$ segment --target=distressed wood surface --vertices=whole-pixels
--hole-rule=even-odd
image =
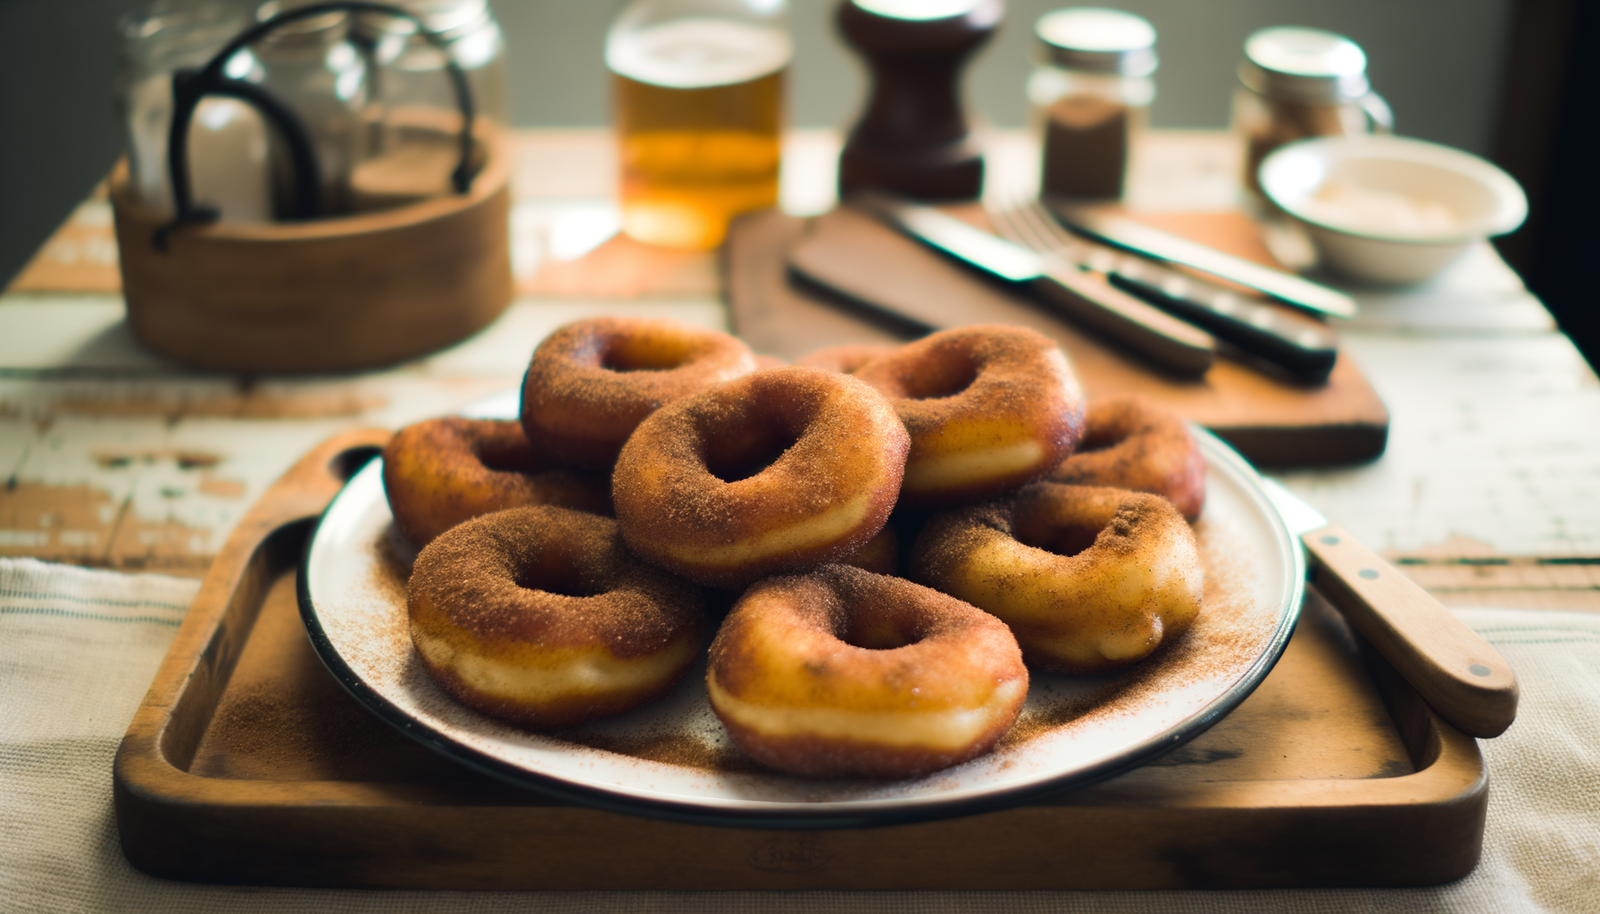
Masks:
[[[714,255],[652,251],[615,236],[614,155],[603,130],[527,132],[516,137],[512,248],[519,298],[497,323],[462,344],[424,359],[362,374],[292,379],[186,372],[141,349],[128,331],[117,286],[108,205],[98,197],[85,201],[0,300],[0,552],[104,566],[201,574],[243,512],[306,449],[336,431],[363,426],[394,426],[452,409],[515,384],[536,341],[566,320],[603,313],[661,314],[709,326],[725,326]],[[1369,465],[1281,474],[1285,484],[1451,605],[1600,606],[1600,382],[1512,272],[1485,246],[1427,287],[1401,293],[1357,290],[1363,314],[1337,329],[1393,414],[1388,450]],[[1230,207],[1233,148],[1224,134],[1158,131],[1136,160],[1130,207],[1181,232],[1185,213]],[[813,215],[831,206],[836,136],[802,130],[787,140],[781,197],[789,212]],[[1032,187],[1031,148],[1020,133],[990,137],[994,193],[1014,196]]]

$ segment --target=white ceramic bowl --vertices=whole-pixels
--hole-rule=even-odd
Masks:
[[[1304,226],[1324,265],[1362,281],[1390,284],[1412,284],[1431,278],[1460,257],[1471,244],[1517,229],[1527,215],[1526,197],[1517,182],[1499,168],[1476,156],[1434,143],[1389,136],[1322,137],[1290,144],[1269,155],[1260,167],[1259,182],[1270,200]]]

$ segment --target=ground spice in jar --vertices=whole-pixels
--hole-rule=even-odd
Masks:
[[[1058,100],[1047,108],[1044,117],[1041,188],[1045,193],[1088,198],[1117,198],[1123,194],[1137,111],[1123,104],[1090,96],[1069,96]]]
[[[1248,37],[1238,71],[1240,83],[1233,100],[1233,128],[1243,141],[1243,170],[1240,183],[1251,193],[1260,194],[1258,172],[1263,160],[1277,149],[1292,142],[1313,137],[1390,131],[1393,118],[1386,103],[1372,91],[1365,74],[1366,54],[1346,37],[1314,29],[1279,27],[1260,30]]]
[[[1115,199],[1123,195],[1131,152],[1155,92],[1151,75],[1157,67],[1154,29],[1142,18],[1116,10],[1083,8],[1058,10],[1041,17],[1036,26],[1039,65],[1030,77],[1027,89],[1041,144],[1041,193],[1084,198]]]

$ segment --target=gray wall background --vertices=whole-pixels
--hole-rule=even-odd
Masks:
[[[1253,30],[1273,25],[1302,25],[1328,29],[1349,36],[1367,51],[1372,83],[1393,105],[1401,132],[1486,154],[1490,145],[1512,0],[1105,0],[1109,4],[1147,17],[1157,29],[1160,64],[1152,123],[1165,127],[1224,127],[1244,38]],[[606,23],[626,3],[589,0],[490,0],[516,54],[511,58],[514,116],[521,124],[604,124],[607,85],[600,55]],[[866,89],[857,59],[834,35],[831,19],[838,0],[789,0],[797,51],[791,85],[792,123],[798,126],[845,126],[854,118]],[[972,106],[999,126],[1022,126],[1025,115],[1023,87],[1030,64],[1033,22],[1050,9],[1074,4],[1057,0],[1007,0],[1006,18],[993,42],[976,59],[967,77]]]
[[[1153,123],[1163,127],[1204,128],[1225,126],[1237,59],[1247,33],[1282,23],[1320,27],[1347,34],[1367,50],[1372,82],[1394,107],[1400,132],[1487,154],[1491,146],[1512,0],[1124,0],[1116,5],[1149,18],[1158,30],[1161,61]],[[135,0],[0,0],[0,285],[9,280],[43,240],[110,167],[120,149],[108,99],[114,61],[113,23]],[[507,36],[515,123],[525,126],[599,126],[607,121],[607,84],[600,56],[605,28],[624,0],[490,0]],[[832,34],[832,12],[838,0],[791,0],[791,24],[798,48],[791,81],[791,122],[798,127],[849,126],[865,92],[860,65]],[[1029,66],[1032,22],[1061,0],[1009,0],[1006,22],[968,74],[971,107],[997,126],[1021,126],[1025,115],[1022,88]]]

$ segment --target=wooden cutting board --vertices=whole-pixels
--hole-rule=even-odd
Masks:
[[[451,889],[892,889],[1035,890],[1436,884],[1461,877],[1478,862],[1488,798],[1488,777],[1476,743],[1441,721],[1404,681],[1359,642],[1321,598],[1309,597],[1295,635],[1276,667],[1251,696],[1208,731],[1157,761],[1102,783],[982,815],[865,830],[775,831],[679,824],[570,805],[490,779],[432,752],[389,727],[346,695],[309,646],[296,603],[298,564],[315,519],[347,477],[389,437],[369,429],[338,436],[306,455],[243,519],[212,566],[117,754],[113,776],[117,832],[128,861],[147,873],[170,879],[269,885]]]
[[[1342,353],[1326,385],[1310,387],[1274,376],[1224,355],[1202,380],[1177,379],[1075,328],[1062,319],[910,239],[852,211],[841,209],[807,220],[768,210],[736,220],[724,251],[725,289],[734,330],[758,351],[794,359],[822,346],[862,342],[901,342],[940,327],[982,323],[1009,323],[1029,326],[1058,341],[1071,358],[1088,396],[1133,392],[1152,398],[1216,433],[1258,465],[1286,467],[1351,463],[1377,458],[1385,447],[1389,421],[1387,408],[1346,352]],[[1219,213],[1212,224],[1234,252],[1241,250],[1240,216]],[[798,251],[811,275],[832,276],[831,287],[859,290],[849,297],[796,276],[789,268]],[[914,320],[872,306],[864,300],[909,302],[900,312],[925,315]],[[1208,221],[1196,216],[1181,224],[1192,235]],[[1258,242],[1245,252],[1266,256]]]

